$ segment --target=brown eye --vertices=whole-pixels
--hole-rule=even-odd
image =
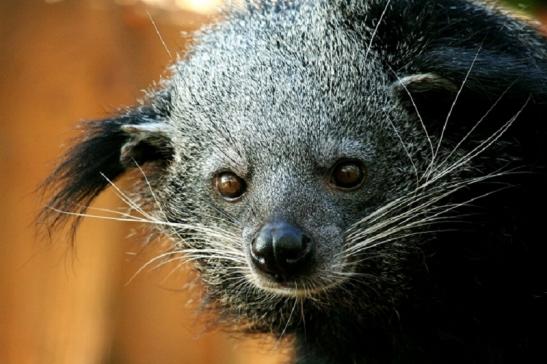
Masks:
[[[215,187],[220,194],[223,198],[229,201],[234,201],[238,199],[245,191],[245,182],[239,177],[235,174],[231,172],[224,172],[215,177],[214,183]]]
[[[366,176],[366,172],[364,167],[361,163],[357,161],[353,161],[349,160],[340,162],[335,166],[332,172],[331,179],[332,177],[332,182],[337,188],[345,190],[352,190],[360,187],[364,180]]]

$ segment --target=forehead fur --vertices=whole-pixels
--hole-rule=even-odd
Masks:
[[[198,43],[186,59],[173,66],[173,76],[170,81],[173,92],[173,108],[172,121],[181,134],[188,135],[190,130],[209,131],[233,145],[233,139],[242,140],[241,144],[256,150],[264,146],[252,144],[257,132],[267,133],[275,140],[289,141],[295,138],[302,143],[302,136],[311,143],[319,138],[339,139],[350,126],[353,134],[366,132],[368,123],[382,122],[389,101],[388,82],[376,54],[367,50],[368,42],[345,25],[338,11],[321,1],[289,6],[283,9],[269,8],[243,14],[233,14],[227,20],[204,31],[198,37]],[[362,119],[362,130],[356,130],[356,124],[350,122],[357,117]]]

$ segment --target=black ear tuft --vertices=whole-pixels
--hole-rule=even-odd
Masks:
[[[161,121],[153,108],[148,106],[142,106],[128,111],[117,117],[105,120],[83,123],[84,137],[69,150],[62,161],[42,185],[43,191],[53,191],[53,196],[39,216],[39,221],[43,223],[50,229],[55,229],[70,217],[75,216],[72,233],[74,233],[83,214],[93,199],[98,195],[112,182],[129,169],[148,162],[167,162],[171,157],[172,151],[167,124]]]

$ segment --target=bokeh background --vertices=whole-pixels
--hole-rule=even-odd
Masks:
[[[290,355],[285,343],[266,338],[235,338],[211,328],[205,315],[195,315],[200,287],[195,285],[191,271],[174,264],[159,267],[152,265],[141,268],[164,249],[160,241],[146,245],[131,224],[88,219],[83,222],[73,247],[63,232],[49,239],[40,234],[33,219],[45,202],[35,190],[65,148],[63,144],[78,134],[74,127],[79,120],[105,118],[119,107],[133,104],[146,88],[159,78],[176,53],[183,53],[191,40],[190,32],[214,20],[217,0],[0,0],[0,363],[50,363],[175,364],[286,363]],[[543,1],[515,1],[516,8],[547,20],[547,4]],[[114,209],[123,205],[112,192],[106,192],[94,205]]]

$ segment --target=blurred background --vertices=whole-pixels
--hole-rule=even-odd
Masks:
[[[175,265],[141,267],[163,250],[161,242],[145,245],[129,224],[88,219],[83,222],[74,246],[61,233],[48,240],[38,233],[33,219],[44,202],[36,190],[64,149],[63,143],[78,135],[74,127],[79,120],[105,118],[119,107],[133,104],[146,88],[159,78],[176,53],[183,53],[191,40],[189,32],[215,20],[215,10],[221,0],[0,0],[0,207],[0,363],[51,363],[174,364],[287,363],[290,354],[284,344],[265,338],[233,338],[210,328],[204,315],[196,314],[199,286],[194,285],[192,273]],[[513,4],[520,10],[547,20],[547,4],[543,1],[518,1]],[[124,205],[109,191],[98,199],[95,206],[114,208]]]

